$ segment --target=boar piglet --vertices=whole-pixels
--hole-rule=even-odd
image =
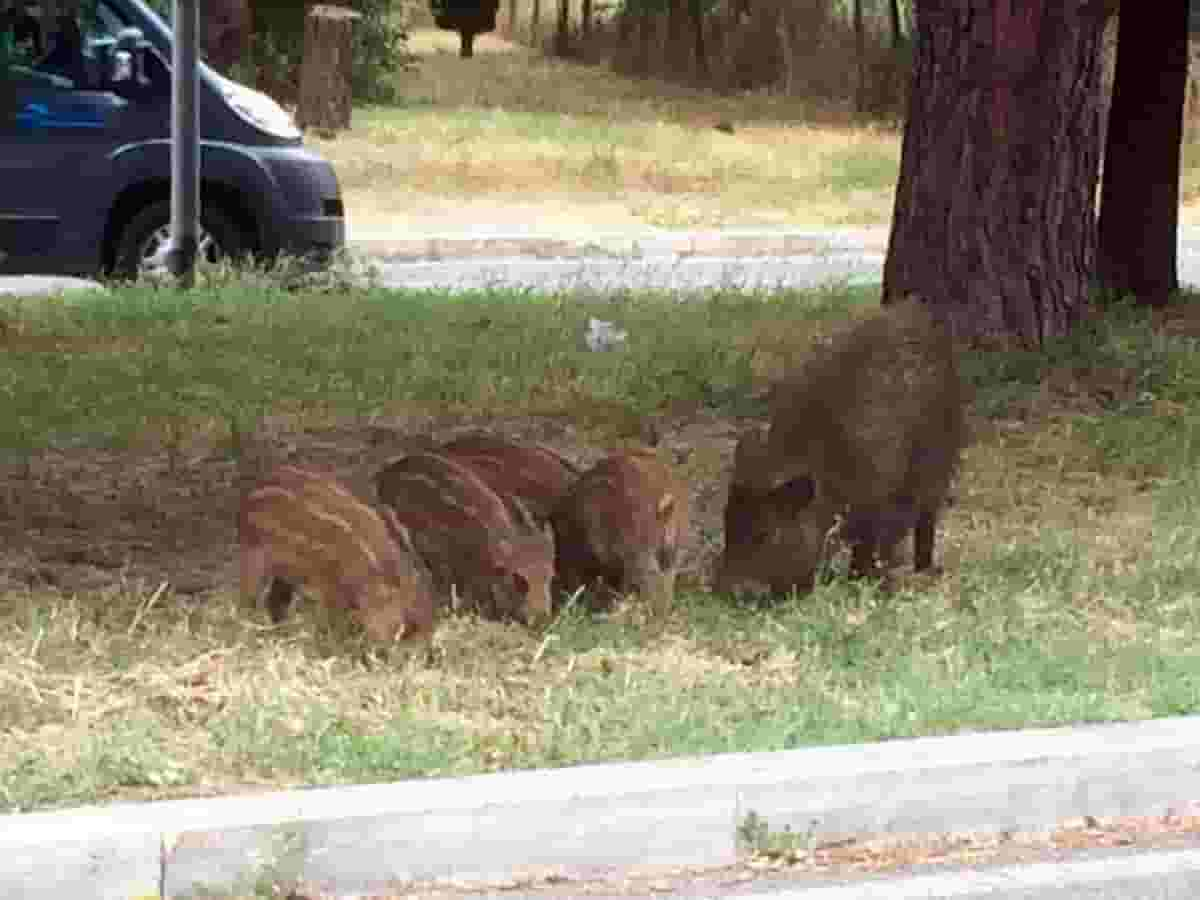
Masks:
[[[666,613],[672,604],[682,542],[689,516],[687,496],[670,467],[651,449],[613,453],[585,472],[556,507],[551,518],[556,538],[556,565],[562,586],[567,592],[596,583],[614,593],[637,592],[656,614]]]
[[[554,573],[554,541],[549,529],[540,528],[520,500],[498,496],[473,469],[443,454],[417,453],[391,461],[375,476],[379,501],[391,509],[400,523],[407,527],[416,546],[432,570],[444,594],[454,590],[485,615],[501,618],[515,616],[532,625],[551,615],[550,588]]]
[[[274,469],[243,494],[239,519],[241,592],[248,601],[256,602],[265,582],[270,581],[267,603],[272,620],[279,623],[286,615],[295,590],[302,585],[316,591],[325,605],[350,611],[374,640],[429,640],[434,628],[434,600],[430,575],[399,523],[387,521],[388,511],[377,511],[359,499],[329,474],[288,464]]]
[[[456,438],[444,444],[439,452],[470,467],[500,496],[518,499],[538,520],[547,521],[553,509],[579,477],[579,469],[556,451],[539,444],[516,442],[500,436],[483,433],[473,433]]]

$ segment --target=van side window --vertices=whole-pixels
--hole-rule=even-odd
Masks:
[[[27,39],[20,45],[14,39],[13,16],[0,18],[0,77],[17,83],[65,91],[112,91],[132,101],[169,94],[169,72],[155,54],[147,54],[146,78],[132,82],[113,80],[116,36],[126,24],[107,3],[83,1],[71,12],[56,16],[52,25],[34,39],[28,36],[31,24],[26,22],[21,33]],[[39,25],[35,18],[31,25]]]

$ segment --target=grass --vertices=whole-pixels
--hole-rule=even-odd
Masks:
[[[444,620],[430,660],[383,654],[308,606],[277,628],[222,589],[197,604],[150,580],[116,577],[102,590],[69,592],[34,586],[0,592],[0,807],[17,811],[101,801],[429,776],[738,750],[764,750],[982,729],[1162,716],[1200,709],[1197,441],[1200,363],[1189,328],[1159,329],[1138,313],[1121,310],[1044,352],[968,356],[976,436],[945,524],[942,579],[909,577],[892,596],[836,577],[813,593],[767,609],[738,605],[692,585],[666,623],[649,623],[635,602],[594,618],[569,607],[544,633],[455,615]],[[561,416],[598,444],[626,432],[646,414],[735,416],[760,412],[757,390],[815,335],[876,302],[869,289],[751,296],[720,292],[683,303],[664,295],[537,297],[502,292],[462,296],[365,290],[293,293],[235,279],[189,294],[141,289],[5,306],[0,386],[11,409],[3,436],[11,473],[54,450],[138,460],[136,448],[161,447],[182,431],[217,455],[236,453],[229,431],[283,418],[303,428],[429,416]],[[616,320],[631,333],[624,351],[592,355],[580,340],[588,316]]]
[[[352,224],[377,229],[389,224],[399,231],[456,230],[478,221],[529,226],[531,205],[540,227],[610,228],[652,225],[669,228],[786,223],[852,225],[886,222],[890,215],[901,141],[895,129],[855,124],[848,115],[768,94],[725,96],[662,81],[633,79],[602,68],[548,58],[489,34],[480,38],[476,58],[459,60],[455,33],[418,29],[411,40],[419,67],[399,75],[400,106],[357,109],[350,130],[331,140],[309,139],[337,167]],[[713,128],[720,121],[734,124],[732,136]]]
[[[721,94],[659,80],[631,78],[601,67],[554,59],[493,34],[480,36],[475,59],[457,58],[457,34],[424,27],[413,30],[410,48],[419,57],[416,69],[398,75],[399,106],[356,108],[352,128],[333,139],[308,138],[338,169],[352,226],[363,232],[446,233],[481,223],[523,232],[532,222],[542,231],[597,229],[881,225],[891,220],[902,133],[894,124],[861,122],[839,107],[768,92]],[[1182,223],[1200,222],[1200,144],[1186,143],[1181,180]],[[714,129],[722,121],[734,125],[733,135]]]

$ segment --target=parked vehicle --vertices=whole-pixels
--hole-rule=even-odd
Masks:
[[[59,16],[55,29],[31,45],[27,15],[19,35],[0,14],[0,274],[132,275],[155,259],[169,237],[170,207],[171,29],[143,0],[87,0],[79,16]],[[249,254],[268,259],[285,253],[322,258],[345,244],[344,209],[337,179],[331,164],[305,146],[289,114],[270,98],[221,75],[202,62],[197,76],[201,146],[201,252],[206,259]]]

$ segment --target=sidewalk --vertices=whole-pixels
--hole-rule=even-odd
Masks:
[[[1200,795],[1200,716],[1134,723],[943,737],[639,763],[611,764],[219,798],[133,804],[0,817],[0,898],[97,898],[176,897],[273,881],[303,880],[343,893],[377,891],[399,882],[437,878],[496,879],[549,870],[568,878],[633,866],[725,865],[737,861],[739,828],[752,812],[774,832],[785,828],[826,841],[848,836],[1037,828],[1084,816],[1160,815],[1193,808]]]
[[[394,262],[476,258],[516,258],[557,259],[677,257],[726,257],[793,256],[849,251],[887,252],[888,226],[818,229],[730,229],[695,231],[671,231],[651,228],[639,231],[540,234],[533,230],[518,234],[483,225],[470,230],[447,233],[404,234],[356,227],[349,226],[347,244],[353,251]]]

